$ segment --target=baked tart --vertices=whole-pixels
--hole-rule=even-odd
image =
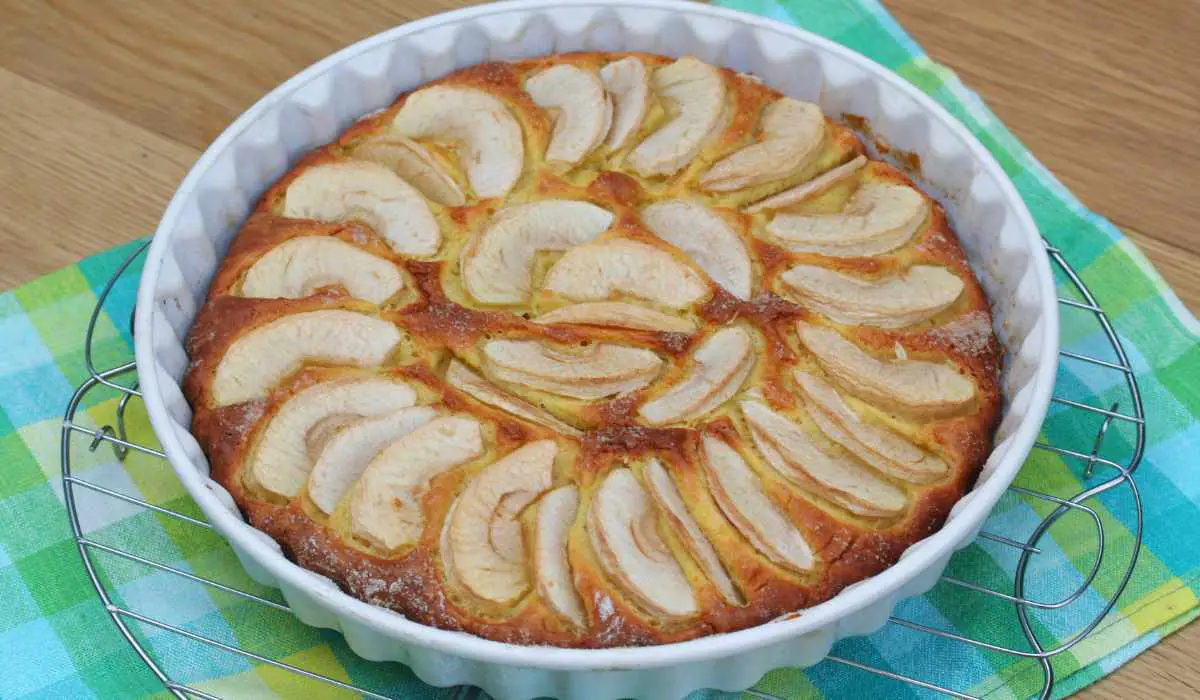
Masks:
[[[754,78],[696,60],[637,53],[578,53],[470,67],[416,89],[306,156],[269,188],[232,243],[188,338],[186,394],[194,410],[193,431],[221,482],[252,525],[274,538],[293,561],[336,582],[346,593],[428,625],[521,644],[604,647],[666,643],[745,628],[806,609],[893,564],[906,547],[936,531],[976,477],[989,451],[1000,408],[1000,346],[993,332],[989,305],[940,206],[900,171],[868,156],[860,137],[813,104],[783,96]]]

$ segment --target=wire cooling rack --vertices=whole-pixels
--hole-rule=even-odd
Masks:
[[[1123,396],[1109,405],[1091,405],[1071,397],[1062,386],[1057,389],[1050,412],[1056,421],[1071,420],[1074,429],[1062,432],[1084,436],[1078,444],[1036,443],[1035,449],[1077,464],[1083,490],[1071,493],[1050,493],[1012,486],[1009,493],[1028,502],[1044,501],[1045,517],[1031,526],[1009,526],[1009,531],[982,531],[978,538],[1016,554],[1005,590],[955,575],[944,575],[938,585],[960,587],[982,597],[999,599],[1010,615],[1011,629],[996,628],[988,638],[971,638],[894,615],[885,626],[937,637],[939,643],[1030,660],[1040,668],[1044,681],[1038,697],[1049,698],[1056,683],[1051,659],[1082,642],[1107,617],[1131,577],[1142,542],[1142,503],[1133,475],[1144,453],[1145,425],[1141,396],[1130,362],[1105,312],[1058,249],[1046,244],[1064,295],[1061,299],[1065,328],[1083,329],[1102,339],[1086,354],[1062,350],[1060,362],[1090,364],[1089,371],[1118,373]],[[144,245],[122,264],[100,295],[86,332],[85,359],[88,378],[79,386],[66,408],[61,439],[62,478],[65,504],[84,567],[109,615],[134,651],[172,694],[179,698],[220,698],[177,679],[148,640],[150,634],[176,636],[179,644],[203,645],[209,653],[229,654],[297,676],[296,680],[351,691],[372,698],[388,698],[376,690],[355,686],[297,664],[287,663],[169,622],[160,614],[120,603],[107,569],[115,564],[139,566],[167,574],[172,587],[203,587],[288,613],[287,605],[230,583],[213,580],[159,560],[149,547],[118,547],[95,540],[81,526],[80,513],[94,507],[113,507],[114,503],[80,505],[84,499],[116,499],[123,507],[147,509],[177,521],[183,528],[212,529],[206,521],[162,504],[75,476],[72,471],[72,450],[95,450],[107,442],[121,462],[133,451],[152,456],[163,470],[171,470],[160,449],[134,440],[127,434],[125,416],[131,403],[140,400],[134,361],[100,369],[92,359],[96,324],[113,288],[144,249]],[[1062,519],[1083,517],[1095,524],[1091,568],[1074,590],[1039,596],[1048,584],[1032,574],[1046,534]],[[917,688],[958,698],[974,698],[963,689],[947,688],[944,681],[874,666],[871,660],[835,653],[826,660]],[[1132,543],[1120,552],[1106,552],[1105,524],[1092,504],[1103,494],[1133,514]],[[76,419],[82,403],[93,392],[115,392],[119,398],[113,423],[96,427]],[[1073,624],[1065,636],[1060,629],[1053,644],[1045,643],[1033,616],[1059,612]],[[478,688],[458,687],[450,695],[458,700],[487,698]],[[1110,597],[1097,601],[1089,585],[1103,574]],[[1111,455],[1104,438],[1120,432],[1116,443],[1121,455]],[[775,695],[747,690],[753,698],[776,699]],[[109,309],[109,318],[122,318],[124,310]],[[957,572],[953,559],[948,571]]]

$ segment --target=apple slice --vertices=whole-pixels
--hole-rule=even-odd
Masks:
[[[387,137],[370,140],[356,147],[352,152],[353,157],[378,163],[387,166],[416,188],[427,198],[445,206],[457,207],[466,204],[466,197],[461,187],[446,167],[421,144],[398,134],[391,134]]]
[[[390,128],[406,138],[447,140],[455,144],[459,160],[476,195],[481,198],[502,197],[508,194],[521,176],[524,163],[524,144],[520,124],[502,101],[486,91],[470,87],[449,85],[436,85],[421,89],[407,97]]]
[[[568,533],[575,520],[579,501],[577,486],[567,485],[549,492],[538,503],[534,531],[533,555],[536,590],[538,594],[553,610],[579,627],[586,627],[586,612],[575,588],[567,553]]]
[[[746,602],[735,586],[720,560],[716,551],[688,510],[674,483],[659,460],[653,457],[646,463],[645,472],[647,488],[661,512],[665,515],[672,527],[724,599],[731,605],[742,605]]]
[[[814,374],[798,369],[794,373],[794,377],[802,390],[812,418],[826,436],[872,467],[893,477],[916,483],[929,483],[943,478],[948,473],[948,465],[941,459],[926,452],[906,439],[880,426],[865,421],[846,404],[834,387]]]
[[[231,405],[264,396],[271,387],[309,361],[364,367],[373,367],[381,364],[401,340],[401,331],[389,322],[357,312],[334,309],[289,314],[254,328],[238,338],[230,345],[216,367],[211,384],[211,394],[215,406]]]
[[[738,299],[748,300],[752,290],[752,268],[749,253],[743,240],[725,220],[700,203],[687,200],[677,199],[661,201],[650,205],[642,211],[642,221],[657,236],[680,250],[714,281]]]
[[[283,204],[282,216],[330,222],[361,220],[384,238],[397,253],[414,256],[428,256],[437,253],[442,235],[427,202],[418,191],[390,169],[377,163],[356,160],[321,164],[306,169],[288,185]]]
[[[246,273],[241,286],[241,296],[255,298],[305,298],[324,286],[341,285],[351,296],[376,304],[381,304],[403,288],[404,280],[396,266],[356,246],[334,237],[316,236],[304,236],[288,240],[274,247],[257,260]]]
[[[636,390],[650,383],[661,368],[662,360],[650,350],[603,343],[597,343],[581,348],[554,348],[536,340],[489,340],[483,347],[486,370],[496,378],[555,394],[582,399],[595,399]]]
[[[582,435],[579,430],[563,422],[543,408],[508,393],[479,376],[469,368],[457,360],[451,360],[445,376],[448,384],[481,402],[498,408],[530,422],[545,426],[566,435],[575,436]]]
[[[820,152],[824,140],[826,127],[824,115],[818,105],[785,97],[767,106],[763,113],[758,142],[743,148],[718,162],[699,179],[701,188],[710,191],[724,192],[738,190],[790,176],[808,165]]]
[[[823,192],[853,175],[863,168],[869,161],[865,156],[859,155],[850,161],[829,170],[814,178],[782,192],[768,197],[743,209],[747,213],[752,214],[767,210],[780,209],[797,204],[811,197]]]
[[[665,67],[658,69],[652,76],[651,85],[658,98],[666,103],[671,118],[637,146],[628,156],[627,163],[638,174],[644,176],[670,175],[685,167],[698,155],[708,141],[724,124],[726,94],[725,85],[719,70],[691,56],[686,56]]]
[[[698,612],[698,606],[688,579],[657,532],[657,520],[652,502],[629,468],[617,468],[606,476],[594,495],[587,516],[587,529],[595,552],[605,573],[640,605],[652,613],[675,617],[689,616]]]
[[[370,462],[388,445],[438,416],[433,408],[426,406],[412,406],[389,414],[363,418],[347,425],[326,441],[316,458],[307,485],[310,500],[325,514],[331,514],[343,497],[360,477]]]
[[[534,318],[533,322],[541,325],[574,324],[624,328],[650,331],[680,333],[690,333],[696,330],[695,324],[687,319],[671,315],[642,306],[626,302],[585,302],[562,307]]]
[[[366,416],[381,416],[412,406],[416,398],[415,392],[406,384],[382,378],[371,377],[352,380],[331,380],[312,385],[291,396],[269,420],[246,461],[246,475],[250,482],[275,495],[290,499],[299,494],[313,467],[314,457],[324,436],[321,428],[331,421],[348,422]]]
[[[688,420],[706,414],[734,396],[751,372],[755,363],[753,342],[748,331],[739,327],[728,327],[720,330],[702,343],[692,356],[692,365],[685,379],[639,408],[639,415],[650,424],[656,426]]]
[[[837,257],[874,256],[889,252],[906,244],[927,220],[929,208],[925,195],[907,185],[869,183],[860,186],[839,214],[778,213],[766,227],[766,232],[776,242],[794,252],[807,252]]]
[[[668,252],[648,244],[626,239],[612,239],[579,246],[568,251],[547,272],[544,282],[544,289],[576,302],[607,301],[619,294],[631,296],[674,309],[682,309],[703,298],[709,293],[708,287],[699,275]]]
[[[770,465],[782,476],[806,490],[826,498],[855,514],[870,517],[887,517],[899,514],[907,507],[907,498],[904,492],[844,455],[827,452],[799,425],[757,401],[743,401],[740,406],[755,443]]]
[[[711,492],[720,509],[739,532],[759,551],[772,561],[785,568],[800,572],[807,572],[813,568],[815,561],[812,549],[801,533],[775,506],[766,495],[760,482],[738,452],[716,437],[705,435],[702,440],[703,452],[702,464],[708,477]]]
[[[454,580],[476,597],[498,603],[509,603],[524,595],[531,587],[522,526],[517,518],[522,511],[551,486],[553,467],[558,448],[553,441],[543,440],[526,444],[485,468],[470,481],[455,503],[449,518],[446,540]]]
[[[480,423],[470,417],[445,416],[435,418],[392,442],[370,462],[351,491],[350,514],[352,533],[389,552],[415,542],[420,538],[425,522],[421,501],[428,489],[430,480],[442,473],[482,455],[484,450]]]
[[[613,105],[612,117],[605,144],[612,150],[620,150],[639,129],[649,108],[649,98],[650,88],[648,71],[640,59],[630,56],[608,64],[599,73]]]
[[[559,64],[540,71],[525,81],[524,88],[536,105],[552,113],[553,128],[545,155],[546,161],[576,165],[602,142],[611,123],[612,105],[606,96],[603,84],[596,73],[570,64]]]
[[[543,200],[512,206],[499,211],[466,245],[461,256],[462,280],[469,294],[478,301],[490,304],[515,304],[527,301],[530,293],[530,278],[535,254],[541,251],[562,251],[591,241],[610,227],[614,218],[611,212],[586,202],[566,200]]]
[[[915,265],[902,274],[875,281],[864,280],[816,265],[802,264],[789,268],[779,279],[809,306],[837,323],[851,325],[866,325],[884,328],[899,328],[928,320],[954,303],[965,287],[958,276],[939,266]]]
[[[828,374],[850,392],[864,400],[895,411],[922,418],[935,418],[948,416],[967,410],[975,396],[975,384],[950,364],[907,359],[883,360],[867,353],[833,329],[797,321],[799,339],[813,354]]]

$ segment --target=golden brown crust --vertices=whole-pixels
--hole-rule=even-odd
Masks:
[[[357,598],[398,611],[413,621],[502,641],[590,648],[674,642],[755,625],[827,600],[847,585],[890,567],[906,547],[939,529],[952,506],[974,482],[988,453],[1001,405],[998,375],[1002,350],[991,329],[990,308],[941,206],[930,200],[930,216],[910,243],[891,253],[868,258],[836,258],[790,252],[758,236],[768,215],[741,213],[740,206],[776,192],[865,151],[851,129],[830,122],[822,165],[801,177],[719,196],[694,188],[700,161],[669,178],[643,178],[607,169],[601,160],[569,172],[540,163],[551,122],[520,87],[526,75],[563,61],[594,69],[625,54],[579,53],[466,68],[435,82],[479,87],[503,100],[520,122],[525,140],[525,164],[515,191],[521,197],[557,197],[588,201],[614,213],[616,233],[668,250],[638,219],[640,205],[684,193],[718,209],[752,251],[758,294],[742,302],[717,286],[693,312],[703,331],[692,335],[581,326],[539,326],[518,312],[477,305],[462,289],[456,258],[465,240],[504,204],[499,199],[476,201],[460,207],[433,206],[444,239],[437,256],[420,262],[398,255],[364,222],[327,223],[285,218],[279,214],[288,185],[309,167],[349,159],[353,146],[383,131],[408,97],[403,94],[392,106],[355,124],[333,143],[313,151],[267,190],[225,257],[187,341],[191,364],[183,389],[194,409],[193,432],[209,457],[214,478],[228,490],[252,524],[278,541],[289,559],[329,578]],[[388,555],[334,525],[303,494],[288,502],[248,486],[241,469],[273,414],[300,389],[330,378],[382,374],[401,378],[423,391],[423,401],[473,415],[488,427],[488,456],[493,460],[534,439],[553,438],[574,456],[573,464],[555,483],[576,482],[580,489],[580,510],[568,536],[568,558],[589,625],[580,631],[531,592],[508,611],[470,599],[447,584],[438,553],[442,521],[472,470],[455,468],[435,477],[420,503],[427,524],[418,544]],[[944,266],[965,282],[960,298],[931,321],[895,330],[860,326],[837,327],[861,347],[889,359],[899,346],[909,358],[947,360],[972,379],[977,392],[968,412],[912,426],[905,435],[949,464],[949,476],[927,486],[906,485],[910,505],[899,518],[865,519],[795,487],[763,465],[737,412],[726,406],[691,427],[649,428],[638,420],[637,409],[657,386],[673,382],[707,329],[736,321],[756,329],[761,344],[753,380],[765,401],[780,411],[800,406],[791,368],[816,366],[795,335],[795,320],[829,324],[822,316],[778,293],[777,277],[789,266],[805,261],[866,277],[887,276],[919,263]],[[601,477],[615,466],[638,463],[653,455],[665,463],[690,511],[712,543],[746,604],[728,604],[672,534],[666,537],[694,588],[701,613],[682,620],[651,616],[605,577],[583,527],[585,508]],[[607,400],[556,404],[560,416],[586,432],[576,440],[481,403],[447,385],[442,376],[452,355],[477,368],[481,340],[499,337],[539,339],[569,345],[614,342],[653,350],[671,367],[652,386]],[[353,310],[390,321],[406,332],[412,346],[377,369],[309,366],[289,376],[263,398],[218,408],[212,397],[213,372],[232,343],[251,329],[291,313],[330,308]],[[333,236],[397,264],[406,279],[405,290],[380,307],[352,298],[339,286],[322,289],[304,299],[254,299],[237,296],[242,279],[256,260],[283,241],[302,236]],[[705,433],[721,437],[749,460],[773,503],[805,535],[820,563],[814,571],[800,575],[770,562],[724,517],[709,491],[701,464],[700,438]],[[760,111],[779,93],[722,68],[735,109],[727,127],[709,147],[706,163],[753,141]],[[905,173],[875,160],[863,172],[863,180],[913,185]],[[652,68],[671,62],[665,57],[634,53]],[[848,197],[849,184],[829,197]]]

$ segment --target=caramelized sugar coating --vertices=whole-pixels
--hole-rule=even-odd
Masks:
[[[187,341],[192,361],[184,387],[215,479],[228,489],[253,525],[272,536],[295,562],[337,582],[347,593],[422,623],[509,642],[582,647],[660,644],[744,628],[804,609],[893,564],[905,548],[935,531],[979,473],[999,414],[1000,347],[992,331],[989,305],[939,205],[888,164],[867,159],[858,136],[819,112],[730,70],[655,55],[583,53],[469,67],[404,95],[308,155],[266,192],[224,259]]]

